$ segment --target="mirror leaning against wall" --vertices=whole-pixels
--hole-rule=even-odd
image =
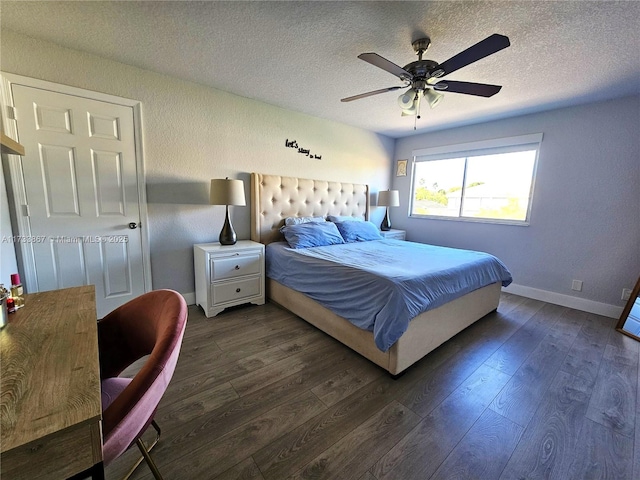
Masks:
[[[640,278],[639,278],[623,311],[619,321],[616,327],[616,330],[635,339],[640,341]]]

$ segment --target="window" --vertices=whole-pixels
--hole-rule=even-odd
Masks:
[[[528,224],[538,155],[542,134],[535,134],[466,144],[432,148],[414,151],[413,182],[410,216],[417,217],[457,219],[500,223]]]

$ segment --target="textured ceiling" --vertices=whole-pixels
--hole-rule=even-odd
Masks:
[[[206,85],[278,106],[396,137],[636,93],[640,93],[640,2],[589,1],[423,2],[320,2],[158,2],[148,1],[102,2],[84,1],[20,2],[0,1],[1,28],[5,28],[132,65]],[[401,84],[397,78],[356,58],[362,52],[375,52],[401,66],[417,59],[410,43],[426,33],[433,42],[424,57],[440,63],[495,32],[509,36],[512,46],[449,75],[445,79],[500,84],[503,90],[490,99],[446,92],[443,101],[433,110],[425,108],[414,132],[414,117],[401,117],[396,101],[399,92],[391,92],[343,104],[339,98]]]

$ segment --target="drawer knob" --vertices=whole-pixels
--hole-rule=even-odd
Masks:
[[[236,293],[240,293],[241,292],[241,288],[237,288],[236,291]]]
[[[237,264],[235,267],[235,270],[239,270],[240,268],[239,264],[238,266]]]

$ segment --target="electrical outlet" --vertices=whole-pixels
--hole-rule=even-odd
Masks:
[[[626,288],[625,287],[622,291],[622,294],[621,299],[624,301],[628,301],[631,295],[631,290]]]
[[[578,292],[582,291],[583,283],[581,280],[573,280],[571,289]]]

